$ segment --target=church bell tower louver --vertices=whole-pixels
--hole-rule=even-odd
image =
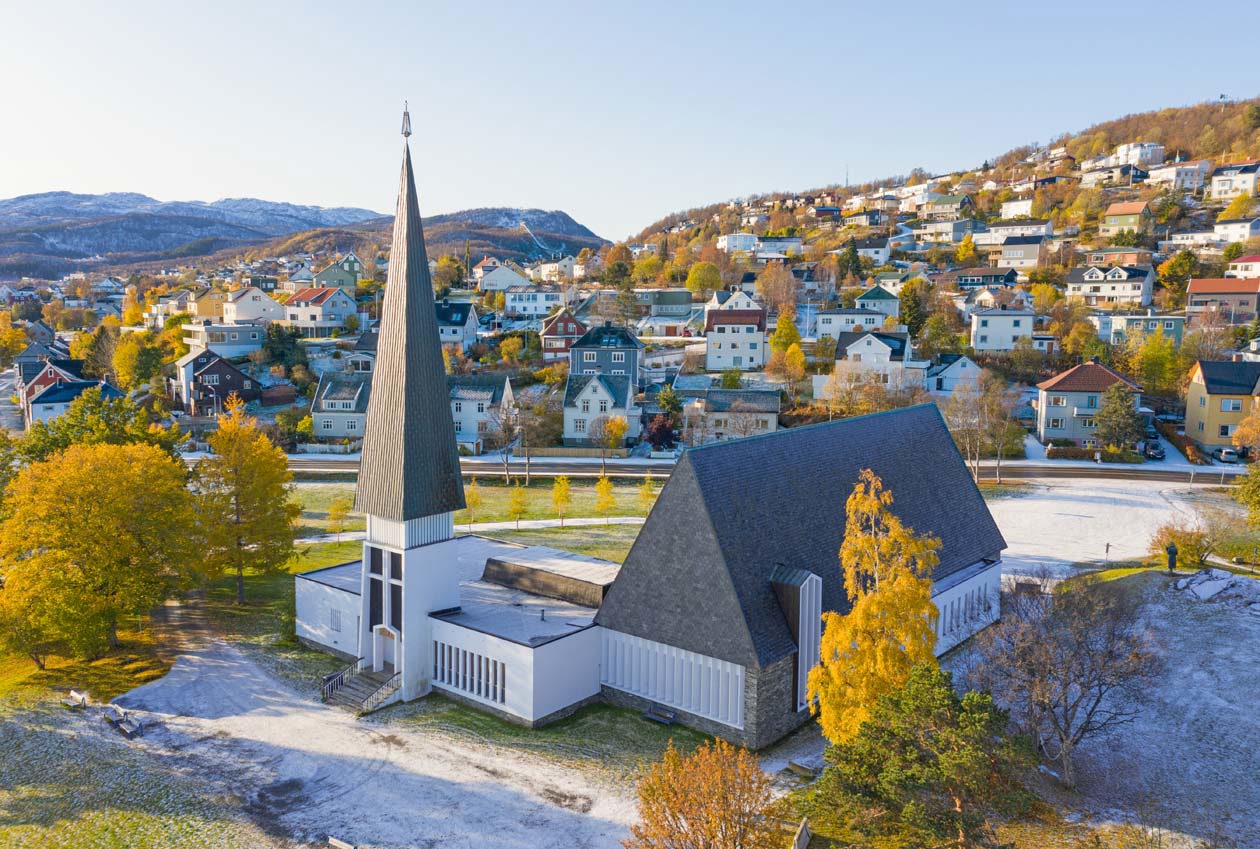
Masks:
[[[408,109],[403,114],[404,150],[388,274],[379,324],[378,340],[354,508],[366,515],[366,535],[363,554],[359,654],[374,671],[392,670],[400,676],[401,697],[406,701],[428,693],[431,675],[429,612],[459,606],[459,576],[455,565],[444,558],[425,558],[425,547],[454,537],[453,514],[465,504],[428,262],[408,140],[412,130]]]

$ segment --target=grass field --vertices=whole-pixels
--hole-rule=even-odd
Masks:
[[[494,531],[490,536],[507,541],[528,545],[542,545],[621,563],[629,551],[642,526],[638,525],[614,525],[604,526],[595,525],[576,527]]]
[[[337,497],[353,496],[354,483],[321,482],[298,484],[297,496],[303,511],[298,523],[298,536],[305,537],[335,532],[327,517],[328,509]],[[504,486],[501,479],[477,478],[477,488],[483,502],[472,517],[475,522],[509,521],[515,518],[508,513],[512,487]],[[526,511],[522,519],[557,519],[552,501],[552,483],[540,480],[526,488]],[[594,481],[574,480],[570,483],[571,502],[565,518],[596,517],[601,515],[595,509],[596,495]],[[645,516],[649,510],[643,503],[639,485],[614,483],[613,491],[615,504],[608,516]],[[351,513],[342,531],[360,531],[364,529],[363,516]],[[456,526],[470,522],[469,511],[461,510],[455,514]],[[654,484],[654,495],[659,493],[661,482]]]

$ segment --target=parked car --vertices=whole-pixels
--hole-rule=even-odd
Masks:
[[[1147,425],[1145,432],[1145,438],[1148,440],[1153,440],[1157,441],[1159,437],[1159,431],[1152,425]]]
[[[1146,443],[1143,453],[1147,460],[1161,460],[1165,459],[1165,452],[1162,446],[1157,441],[1150,441]]]
[[[1238,454],[1233,448],[1217,448],[1212,453],[1212,457],[1220,462],[1229,464],[1236,463],[1240,460]]]

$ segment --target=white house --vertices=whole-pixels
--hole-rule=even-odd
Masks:
[[[1151,266],[1088,266],[1069,269],[1066,281],[1066,293],[1069,298],[1079,298],[1091,306],[1102,304],[1115,304],[1131,306],[1148,306],[1152,300],[1155,272]]]
[[[321,376],[311,408],[313,431],[315,437],[323,439],[361,439],[365,432],[367,407],[370,399],[371,374],[356,371],[340,372],[328,371]]]
[[[513,287],[526,286],[531,285],[529,278],[519,273],[508,265],[497,264],[483,269],[479,285],[480,292],[487,292],[492,291],[496,292],[505,291]]]
[[[222,356],[230,359],[247,356],[254,351],[261,349],[266,339],[266,326],[261,322],[251,322],[231,323],[206,321],[184,325],[180,328],[184,334],[183,340],[194,353],[212,348]]]
[[[1215,200],[1227,200],[1242,195],[1257,195],[1257,175],[1260,170],[1260,162],[1246,162],[1219,166],[1211,174],[1210,197]]]
[[[568,378],[563,406],[564,427],[563,438],[565,446],[591,447],[593,437],[598,435],[598,424],[602,419],[621,418],[627,422],[626,442],[632,444],[637,441],[641,430],[641,411],[635,400],[635,386],[628,375],[596,374],[571,374]]]
[[[1219,238],[1227,243],[1238,242],[1244,242],[1250,239],[1260,237],[1260,217],[1250,217],[1249,218],[1218,220],[1214,226],[1214,234]]]
[[[549,282],[555,282],[574,279],[575,273],[576,258],[572,256],[565,256],[558,260],[543,262],[531,269],[531,277],[538,280]]]
[[[967,356],[960,354],[940,354],[928,368],[925,375],[925,388],[931,394],[941,396],[949,396],[960,386],[966,384],[977,385],[983,370]]]
[[[975,310],[971,315],[970,346],[977,351],[1012,351],[1016,341],[1023,336],[1032,339],[1036,314],[1033,310],[998,308]]]
[[[1148,185],[1161,185],[1174,190],[1196,191],[1204,186],[1208,175],[1211,170],[1211,163],[1207,160],[1171,162],[1149,168],[1147,181]]]
[[[852,308],[837,308],[822,311],[817,314],[815,333],[817,337],[838,339],[842,334],[863,331],[870,331],[882,328],[887,318],[885,313],[870,309]]]
[[[1006,219],[1027,218],[1032,216],[1033,202],[1032,198],[1005,201],[1001,204],[1000,215],[1001,219]]]
[[[356,315],[356,302],[342,289],[337,287],[299,289],[284,304],[284,315],[277,323],[298,329],[303,336],[321,338],[331,336],[343,330],[349,317]]]
[[[443,345],[458,345],[465,353],[477,342],[478,320],[475,308],[472,302],[443,300],[435,304],[436,316],[440,339]]]
[[[455,427],[457,443],[479,454],[482,447],[481,442],[486,434],[494,430],[501,416],[509,415],[514,405],[514,396],[509,378],[502,374],[480,375],[449,375],[447,379],[452,417]]]
[[[1260,253],[1237,257],[1229,263],[1226,276],[1248,279],[1255,278],[1260,278]]]
[[[565,287],[526,285],[522,286],[512,286],[505,291],[504,315],[513,318],[532,318],[545,317],[553,311],[569,304]]]
[[[900,316],[900,302],[898,297],[882,287],[877,285],[864,292],[856,298],[855,304],[858,309],[869,310],[880,313],[895,320]]]
[[[759,308],[751,310],[721,309],[707,313],[705,325],[706,355],[706,371],[721,371],[733,368],[744,370],[758,370],[764,367],[768,359],[766,325],[766,309]]]
[[[827,402],[845,388],[871,382],[878,383],[894,391],[918,389],[924,386],[925,376],[931,362],[925,360],[918,360],[913,357],[912,342],[908,333],[877,331],[847,333],[840,336],[837,342],[835,365],[832,374],[818,374],[811,379],[815,399]]]
[[[232,324],[250,322],[268,322],[282,319],[284,315],[284,307],[257,287],[249,286],[228,293],[222,307],[224,324]]]
[[[752,233],[741,232],[718,236],[716,247],[720,250],[730,253],[744,252],[749,253],[754,252],[758,246],[758,237]]]
[[[756,310],[762,308],[751,295],[737,286],[730,289],[719,290],[714,292],[704,306],[705,317],[713,310]]]

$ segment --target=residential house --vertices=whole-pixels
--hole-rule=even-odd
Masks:
[[[315,286],[315,276],[311,269],[305,264],[299,264],[291,270],[287,278],[279,285],[281,290],[288,293],[293,293],[306,288],[311,288]]]
[[[440,340],[443,345],[456,345],[466,352],[477,343],[478,319],[474,305],[468,301],[452,301],[444,299],[435,304],[436,317]]]
[[[1250,323],[1260,314],[1260,279],[1224,278],[1192,278],[1187,287],[1187,315],[1192,317],[1210,310],[1215,310],[1231,325]]]
[[[916,242],[940,244],[959,244],[969,235],[984,231],[984,225],[974,219],[962,219],[931,221],[924,222],[912,231]]]
[[[223,412],[227,399],[234,394],[246,402],[257,400],[261,397],[263,387],[254,379],[213,350],[204,349],[199,351],[192,351],[175,362],[175,375],[168,379],[168,392],[171,398],[182,409],[192,415],[215,415]]]
[[[183,341],[188,345],[191,352],[200,352],[212,348],[220,355],[227,358],[238,358],[247,356],[254,351],[261,349],[266,339],[266,328],[263,322],[251,322],[231,323],[206,321],[183,325],[181,329],[184,334]]]
[[[964,218],[971,214],[973,206],[971,197],[966,194],[948,194],[938,196],[927,202],[924,209],[924,216],[930,220],[945,221]]]
[[[1215,224],[1213,230],[1215,236],[1226,243],[1245,242],[1253,238],[1260,238],[1260,217],[1250,217],[1238,219],[1219,219]]]
[[[856,298],[855,304],[858,309],[869,310],[880,313],[895,320],[899,318],[900,312],[900,302],[898,297],[882,287],[877,285],[864,292]]]
[[[228,291],[212,288],[207,288],[193,294],[187,303],[187,311],[198,319],[206,319],[221,320],[223,316],[223,306],[228,297]]]
[[[914,359],[912,341],[908,332],[867,331],[843,334],[837,339],[835,367],[832,374],[819,374],[812,378],[814,397],[818,400],[828,400],[845,387],[867,383],[878,383],[893,391],[923,389],[929,361]]]
[[[530,285],[512,286],[505,290],[505,303],[503,315],[510,318],[541,318],[569,304],[568,288],[550,285]],[[487,280],[494,275],[487,275]]]
[[[1041,266],[1045,257],[1045,237],[1041,235],[1033,236],[1010,236],[1001,244],[998,264],[1002,267],[1015,269],[1019,271],[1025,271]]]
[[[717,236],[716,248],[730,254],[741,252],[748,253],[754,252],[758,246],[758,237],[754,234],[746,232],[740,232]]]
[[[758,254],[782,254],[788,256],[799,255],[803,249],[803,238],[798,236],[765,236],[758,239],[756,248]]]
[[[26,323],[25,331],[28,338],[33,342],[46,346],[52,346],[57,340],[57,334],[55,330],[43,320],[41,319],[35,321]]]
[[[975,310],[971,315],[970,334],[970,345],[975,351],[992,352],[1001,352],[1013,350],[1018,339],[1025,337],[1033,338],[1036,313],[1031,309],[1010,309],[1003,306],[995,308]]]
[[[371,374],[354,371],[344,372],[329,371],[322,374],[311,407],[313,433],[317,439],[361,439],[366,431],[366,418],[371,389]]]
[[[1247,279],[1260,278],[1260,254],[1251,254],[1244,256],[1240,256],[1229,262],[1226,276]]]
[[[247,289],[251,287],[268,294],[277,291],[279,287],[279,282],[277,277],[273,275],[254,274],[244,277],[242,282]]]
[[[1070,269],[1066,278],[1066,293],[1069,298],[1078,297],[1091,306],[1110,304],[1137,306],[1146,306],[1151,303],[1156,271],[1150,266],[1088,266]]]
[[[946,288],[956,288],[960,290],[995,287],[1014,287],[1018,281],[1017,270],[1009,267],[969,267],[942,273],[936,276],[933,282]]]
[[[1257,195],[1257,175],[1260,171],[1260,161],[1247,162],[1222,165],[1216,168],[1210,175],[1210,197],[1215,200],[1229,200],[1240,195]]]
[[[474,454],[480,454],[483,448],[483,439],[495,430],[504,419],[511,417],[515,402],[510,380],[505,374],[480,374],[476,375],[447,375],[452,418],[455,426],[457,443]]]
[[[572,344],[587,332],[587,327],[575,317],[569,308],[565,307],[543,320],[540,335],[543,363],[550,363],[569,359],[569,350]]]
[[[225,324],[252,322],[265,323],[278,320],[284,317],[284,307],[277,301],[255,286],[248,286],[228,293],[222,307],[222,317]]]
[[[733,286],[729,289],[716,290],[704,306],[704,313],[706,317],[712,310],[753,310],[760,309],[761,305],[756,301],[752,295],[737,286]]]
[[[886,237],[873,237],[855,241],[855,247],[859,256],[870,259],[876,267],[888,264],[891,254],[890,238]],[[832,251],[828,253],[839,253],[843,251]]]
[[[1000,209],[1000,217],[1003,219],[1031,218],[1033,209],[1033,198],[1026,198],[1020,199],[1009,200],[1002,203]]]
[[[1192,368],[1186,394],[1185,435],[1207,450],[1223,447],[1232,447],[1232,437],[1239,424],[1252,412],[1256,397],[1260,395],[1260,362],[1243,360],[1219,362],[1200,360]]]
[[[531,286],[531,282],[528,277],[518,272],[514,267],[504,264],[498,264],[485,268],[479,282],[479,292],[506,292],[511,289]]]
[[[1085,447],[1096,447],[1097,412],[1101,405],[1103,394],[1114,385],[1122,384],[1134,393],[1135,410],[1140,408],[1140,386],[1095,359],[1075,366],[1038,385],[1037,426],[1037,439],[1043,443],[1058,439],[1068,439]]]
[[[706,357],[706,371],[721,371],[729,369],[752,370],[763,369],[768,360],[767,313],[764,307],[750,310],[721,309],[707,313],[705,323]]]
[[[1149,176],[1149,172],[1134,165],[1128,164],[1122,164],[1093,170],[1082,173],[1080,183],[1083,188],[1095,188],[1109,186],[1131,185],[1143,181]]]
[[[1099,235],[1105,239],[1127,231],[1145,235],[1151,231],[1153,220],[1149,205],[1146,201],[1113,202],[1104,213],[1099,230]]]
[[[356,302],[343,290],[336,287],[323,287],[297,290],[284,304],[284,315],[277,323],[297,329],[306,338],[324,338],[340,334],[344,330],[347,319],[356,315]]]
[[[884,217],[881,209],[869,208],[844,216],[842,226],[849,227],[877,227],[884,223]]]
[[[479,287],[485,275],[494,269],[500,267],[501,263],[495,257],[486,256],[472,268],[472,276],[473,280]]]
[[[623,418],[627,424],[625,443],[633,445],[638,440],[641,430],[641,411],[636,403],[636,391],[633,379],[628,375],[601,373],[571,373],[567,381],[563,409],[564,424],[563,441],[566,446],[591,447],[594,439],[600,435],[601,422],[613,418]]]
[[[15,361],[15,372],[14,385],[24,420],[28,426],[32,418],[31,401],[50,386],[63,383],[72,383],[84,380],[82,372],[84,361],[65,357],[43,356],[33,360],[28,359]]]
[[[1020,219],[1011,221],[1006,220],[990,223],[985,232],[974,235],[973,242],[978,246],[988,245],[999,246],[1014,237],[1048,237],[1053,235],[1053,224],[1049,220],[1033,219]]]
[[[925,372],[925,389],[932,395],[949,397],[959,387],[965,385],[977,386],[983,369],[964,354],[939,354]]]
[[[779,429],[778,421],[782,393],[779,387],[764,384],[725,390],[705,376],[694,376],[711,381],[707,387],[679,393],[683,400],[683,436],[686,444],[693,446],[775,432]]]
[[[541,262],[532,269],[531,278],[547,282],[557,282],[571,280],[575,277],[575,257],[567,255],[557,260]]]
[[[1147,185],[1162,185],[1173,191],[1181,190],[1195,193],[1204,186],[1211,169],[1211,163],[1207,160],[1170,162],[1151,167],[1148,172]]]
[[[59,417],[67,411],[71,403],[89,389],[99,389],[104,400],[111,401],[125,397],[123,392],[106,381],[80,380],[55,382],[40,391],[32,397],[26,407],[25,425],[28,429],[36,422],[48,422]]]
[[[1099,265],[1110,266],[1121,265],[1128,266],[1153,265],[1154,252],[1148,248],[1128,247],[1119,246],[1115,247],[1092,248],[1086,251],[1086,262],[1091,265]]]
[[[1126,340],[1135,336],[1159,332],[1171,340],[1174,348],[1180,348],[1184,337],[1186,316],[1177,314],[1157,314],[1152,308],[1141,312],[1127,313],[1108,310],[1094,313],[1087,318],[1097,329],[1099,338],[1113,345],[1123,345]]]
[[[339,288],[353,300],[355,296],[357,284],[362,275],[362,261],[352,252],[336,260],[314,275],[314,288]]]
[[[815,335],[820,338],[829,338],[838,339],[842,334],[860,331],[880,330],[887,320],[887,314],[872,309],[852,308],[837,308],[818,312],[816,322]]]
[[[998,308],[1004,305],[1008,308],[1023,309],[1031,309],[1033,305],[1033,298],[1027,291],[1022,289],[995,287],[985,287],[963,290],[951,296],[954,305],[961,315],[964,321],[969,323],[970,317],[974,311]]]
[[[637,390],[643,350],[646,346],[629,330],[606,320],[602,325],[590,328],[579,338],[570,344],[570,375],[604,374],[630,377],[630,387]]]

